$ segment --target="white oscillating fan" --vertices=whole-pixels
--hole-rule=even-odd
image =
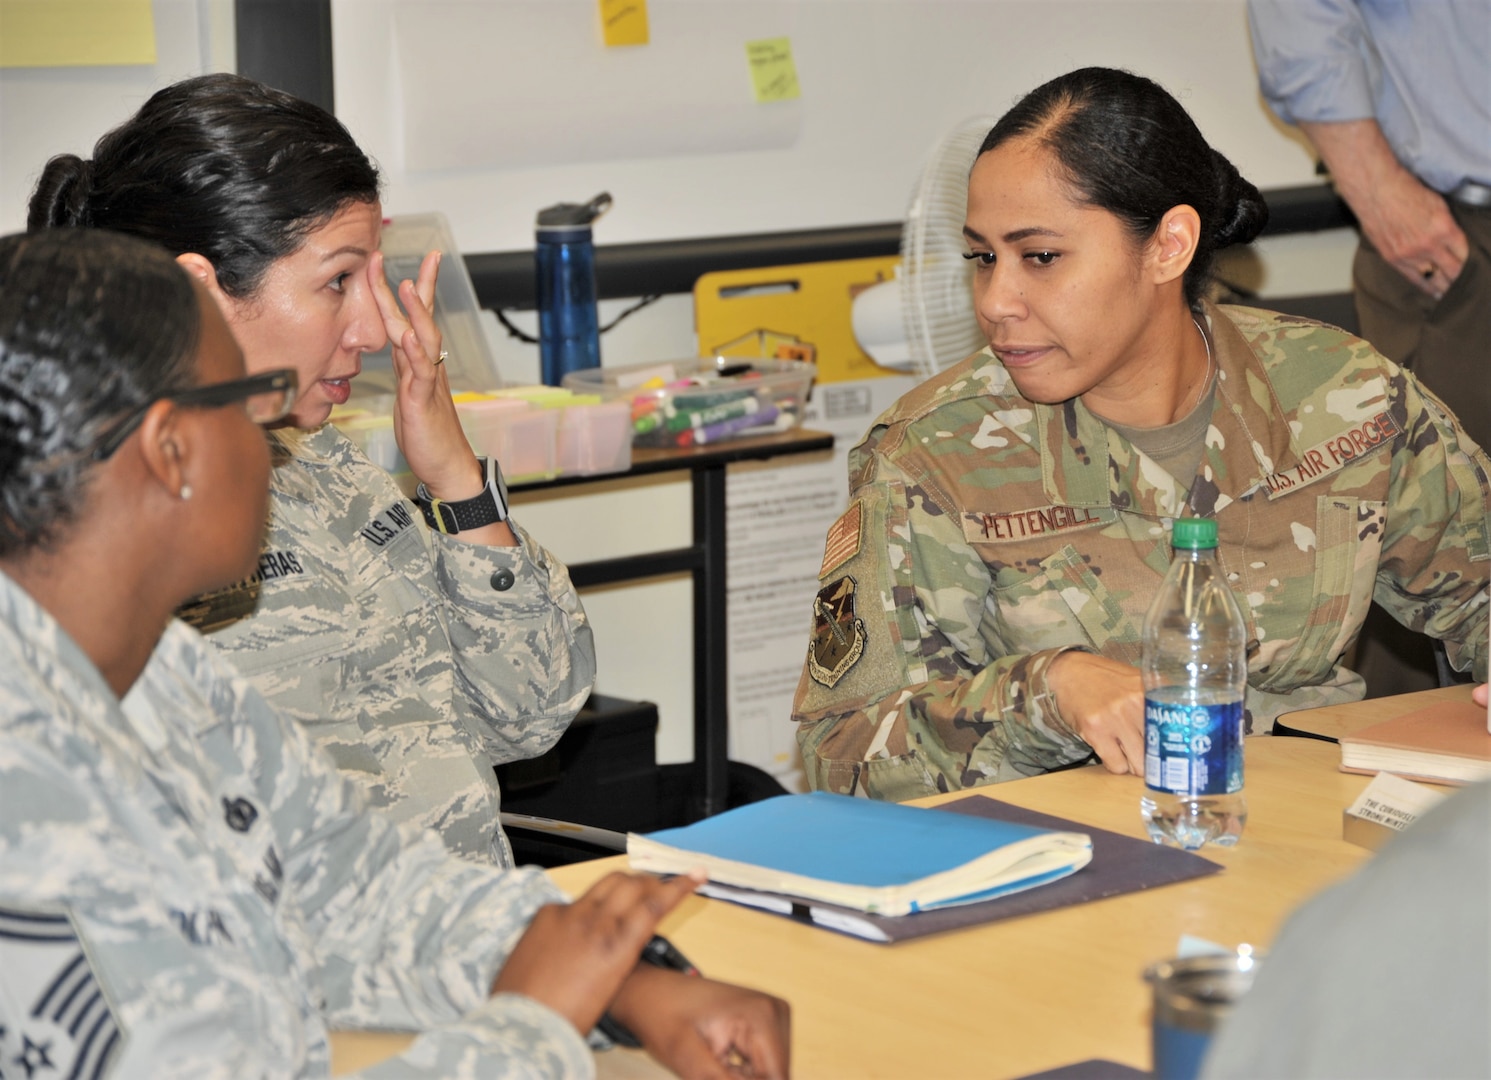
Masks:
[[[914,191],[903,228],[900,249],[901,260],[896,279],[860,292],[853,303],[851,318],[856,339],[876,363],[928,377],[975,352],[986,344],[975,318],[971,291],[973,264],[963,257],[968,249],[962,233],[965,218],[968,177],[982,141],[995,122],[993,118],[975,116],[961,123],[941,140],[925,166]]]

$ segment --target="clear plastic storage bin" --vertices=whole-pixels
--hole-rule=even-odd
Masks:
[[[442,255],[437,281],[433,316],[442,335],[443,347],[448,351],[447,372],[452,387],[457,391],[482,391],[502,384],[496,358],[480,320],[480,308],[472,282],[445,215],[437,212],[402,214],[383,220],[381,243],[386,279],[396,296],[400,280],[416,280],[422,259],[429,251],[438,250]],[[391,374],[391,352],[387,345],[382,350],[364,357],[365,367]]]
[[[810,362],[716,357],[652,364],[589,369],[564,375],[562,386],[578,394],[598,394],[611,401],[627,401],[635,445],[655,447],[690,447],[799,427],[816,368]]]
[[[632,429],[630,407],[624,400],[598,404],[570,406],[562,409],[557,438],[558,464],[561,473],[587,475],[625,471],[631,464]]]
[[[561,410],[556,408],[540,408],[523,399],[495,397],[478,401],[458,402],[457,409],[470,442],[479,455],[494,457],[500,462],[504,476],[509,482],[552,478],[558,474],[557,434]]]
[[[626,471],[631,465],[631,413],[625,401],[602,402],[597,395],[581,395],[565,389],[549,387],[518,387],[485,394],[465,392],[455,395],[455,407],[467,440],[478,455],[497,458],[508,481],[517,482],[550,479],[561,474],[590,475]],[[363,398],[355,406],[335,409],[332,420],[344,435],[360,446],[368,457],[412,490],[413,481],[393,435],[392,395]]]
[[[504,437],[502,433],[504,418],[519,413],[531,411],[532,406],[522,400],[502,398],[484,398],[470,401],[462,400],[458,397],[456,406],[461,425],[472,447],[478,455],[498,457],[499,461],[503,461],[500,449]]]

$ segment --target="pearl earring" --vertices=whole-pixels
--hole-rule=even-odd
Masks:
[[[189,484],[183,484],[179,492],[179,497],[183,502],[188,501],[193,497],[193,490]]]

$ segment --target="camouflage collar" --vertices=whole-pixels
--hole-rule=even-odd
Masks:
[[[1109,507],[1123,501],[1117,492],[1110,490],[1110,478],[1115,472],[1110,466],[1108,447],[1109,428],[1076,397],[1054,406],[1035,406],[1037,425],[1037,444],[1041,449],[1044,488],[1051,504],[1078,507]]]
[[[1212,337],[1218,370],[1215,404],[1199,478],[1186,483],[1169,476],[1075,398],[1055,406],[1034,406],[1045,491],[1051,504],[1078,507],[1112,507],[1161,519],[1180,515],[1188,505],[1193,514],[1212,515],[1262,485],[1267,476],[1295,464],[1299,454],[1289,427],[1274,418],[1284,415],[1265,367],[1246,337],[1222,309],[1207,303],[1200,312]]]
[[[1233,319],[1214,305],[1207,304],[1203,310],[1213,337],[1218,365],[1217,401],[1202,468],[1211,470],[1216,502],[1215,507],[1194,507],[1197,513],[1213,513],[1259,487],[1269,475],[1297,465],[1299,452],[1289,423],[1279,421],[1290,413],[1280,402],[1263,361]]]
[[[338,447],[343,437],[340,432],[333,424],[328,423],[314,429],[306,430],[291,428],[281,428],[274,431],[273,436],[286,453],[313,467],[335,467],[340,457]]]
[[[320,498],[316,475],[336,468],[339,457],[337,446],[344,438],[333,425],[327,424],[314,430],[306,431],[290,428],[277,429],[271,432],[272,488],[276,497],[284,497],[311,504]]]
[[[118,698],[93,661],[53,616],[8,576],[0,570],[0,661],[0,670],[27,683],[39,678],[49,690],[52,710],[48,722],[56,738],[74,741],[76,748],[93,757],[96,753],[93,744],[112,744],[119,753],[120,768],[140,769],[146,759],[131,737],[140,738],[151,752],[159,750],[167,740],[158,720],[137,717],[128,705],[164,650],[172,648],[183,636],[194,637],[193,632],[175,621],[168,623],[151,657],[123,701]],[[0,730],[10,721],[29,722],[36,714],[24,708],[0,718]],[[138,772],[120,778],[131,785],[140,780]]]

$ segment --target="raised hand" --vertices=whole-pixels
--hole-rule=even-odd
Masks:
[[[429,252],[421,263],[417,281],[401,281],[397,301],[388,286],[384,271],[384,257],[381,252],[373,254],[367,269],[371,290],[388,334],[396,380],[396,403],[393,418],[396,439],[414,474],[436,498],[455,501],[474,497],[482,490],[483,478],[475,456],[460,426],[443,360],[441,336],[432,313],[441,253]]]

